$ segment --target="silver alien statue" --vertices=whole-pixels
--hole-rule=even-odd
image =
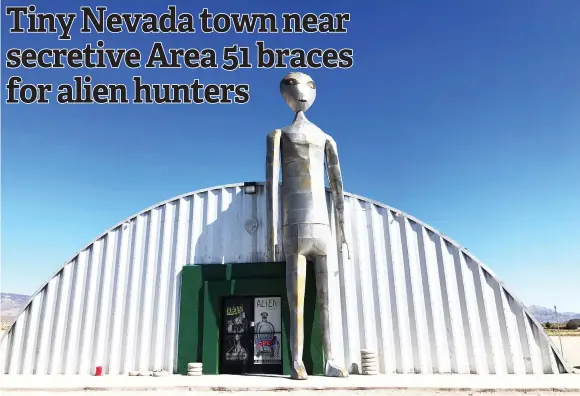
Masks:
[[[268,254],[272,259],[279,250],[277,245],[278,195],[280,164],[282,169],[281,201],[282,205],[282,238],[286,261],[286,273],[287,295],[290,311],[290,345],[292,360],[291,375],[292,379],[304,379],[308,377],[302,360],[304,335],[303,318],[307,259],[314,260],[318,303],[321,319],[325,364],[324,375],[335,377],[347,377],[349,373],[335,362],[330,338],[329,317],[328,273],[327,256],[333,245],[326,200],[324,166],[325,156],[329,183],[332,190],[336,217],[341,233],[340,251],[346,242],[344,230],[344,200],[342,179],[335,140],[307,119],[304,113],[315,102],[316,88],[311,78],[304,73],[290,73],[281,80],[280,89],[282,96],[296,114],[292,125],[271,132],[267,138],[267,174]]]

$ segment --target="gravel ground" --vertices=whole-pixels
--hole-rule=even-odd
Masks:
[[[235,396],[281,396],[285,394],[291,394],[297,396],[308,396],[314,393],[321,396],[352,396],[356,395],[373,396],[472,396],[517,396],[521,395],[538,396],[580,396],[580,392],[554,391],[465,391],[458,390],[442,391],[414,390],[395,389],[391,390],[365,390],[355,391],[351,390],[339,391],[273,391],[251,392],[235,392]],[[145,394],[168,395],[188,395],[199,394],[200,392],[192,392],[183,390],[127,391],[88,391],[69,391],[63,393],[67,396],[75,396],[84,395],[88,393],[97,393],[108,395],[122,394],[124,396],[136,396]],[[34,395],[52,395],[56,392],[42,392],[36,391],[32,392],[22,391],[3,391],[1,395],[19,395],[23,396]],[[224,395],[232,396],[232,392],[219,392],[202,392],[208,394],[208,396],[220,396]]]

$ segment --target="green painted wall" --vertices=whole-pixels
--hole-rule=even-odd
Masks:
[[[219,374],[219,344],[221,325],[221,302],[223,297],[238,295],[278,295],[282,297],[283,367],[284,374],[288,375],[290,367],[289,338],[289,312],[286,298],[285,275],[285,263],[257,263],[253,264],[204,265],[184,266],[182,271],[178,347],[178,373],[186,375],[188,362],[203,362],[205,374]],[[307,274],[304,321],[305,330],[304,363],[309,374],[318,375],[323,374],[323,363],[322,340],[318,309],[316,302],[316,288],[314,270],[309,262]]]

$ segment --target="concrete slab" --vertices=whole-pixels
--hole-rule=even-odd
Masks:
[[[372,376],[354,375],[347,378],[330,378],[314,376],[305,381],[294,381],[286,377],[274,376],[250,376],[212,375],[196,377],[173,375],[157,377],[105,376],[100,377],[90,376],[66,376],[62,375],[46,376],[34,376],[4,375],[0,376],[0,391],[64,391],[111,390],[122,391],[165,390],[238,392],[243,391],[295,391],[334,390],[382,390],[397,389],[401,390],[466,391],[498,390],[507,391],[555,391],[580,392],[580,375],[573,374],[563,375],[527,375],[489,376],[467,375],[384,375]]]

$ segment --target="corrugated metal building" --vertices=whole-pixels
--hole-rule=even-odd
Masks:
[[[244,193],[244,184],[233,184],[185,194],[150,207],[110,229],[79,252],[39,289],[1,341],[1,372],[15,374],[89,374],[100,364],[107,375],[125,374],[133,370],[160,370],[182,372],[187,361],[204,361],[204,373],[219,372],[218,347],[207,343],[219,341],[212,327],[218,315],[209,316],[212,275],[205,274],[195,287],[185,285],[195,278],[194,271],[228,268],[218,282],[230,281],[232,269],[248,281],[261,276],[270,277],[274,286],[283,274],[283,251],[275,258],[266,257],[265,204],[264,185],[258,184],[255,194]],[[560,374],[571,371],[540,325],[491,271],[455,242],[414,218],[387,206],[355,195],[345,194],[347,234],[352,260],[343,252],[334,251],[335,267],[331,269],[332,338],[351,373],[359,373],[361,348],[370,348],[379,351],[380,373]],[[327,192],[329,215],[335,232],[331,194]],[[252,275],[255,271],[267,273],[271,275]],[[285,289],[279,293],[285,299]]]

